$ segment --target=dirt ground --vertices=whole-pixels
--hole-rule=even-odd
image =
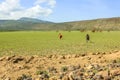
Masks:
[[[119,63],[120,65],[120,51],[114,51],[115,52],[98,53],[100,52],[96,53],[83,54],[81,55],[82,54],[65,55],[55,55],[39,56],[35,55],[31,56],[15,56],[17,55],[10,56],[6,56],[0,57],[0,79],[5,80],[17,80],[19,76],[24,75],[22,74],[30,75],[33,79],[33,80],[38,77],[37,72],[37,71],[41,70],[45,70],[47,71],[52,67],[56,68],[57,73],[53,75],[56,76],[60,74],[61,74],[61,68],[65,67],[66,66],[72,66],[70,65],[74,66],[81,65],[79,66],[83,67],[88,64],[97,64],[101,66],[103,66],[112,63]],[[119,67],[115,69],[112,70],[119,70],[120,72],[120,68]],[[103,72],[105,71],[101,71],[100,73],[104,74]],[[89,68],[89,67],[90,66],[86,67]]]

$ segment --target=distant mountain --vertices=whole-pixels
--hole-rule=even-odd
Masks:
[[[35,28],[38,26],[42,25],[46,25],[53,24],[53,22],[41,20],[33,18],[29,18],[23,17],[25,18],[21,18],[17,20],[0,20],[0,31],[12,31],[25,30],[37,30],[38,29],[39,31],[39,28]],[[42,30],[43,29],[45,28],[46,30],[45,26],[42,26]],[[41,26],[40,28],[41,31]]]
[[[66,31],[75,30],[119,30],[120,32],[120,19],[119,17],[113,18],[109,18],[99,19],[91,20],[77,21],[69,22],[59,23],[55,23],[47,21],[37,19],[33,18],[29,18],[23,17],[25,18],[21,18],[17,20],[0,20],[0,31],[11,31],[26,30],[42,30],[40,31],[47,30],[57,30],[55,31],[62,30],[68,30]]]
[[[35,18],[31,18],[23,17],[17,20],[18,21],[28,22],[39,23],[52,23],[54,22],[40,20]]]

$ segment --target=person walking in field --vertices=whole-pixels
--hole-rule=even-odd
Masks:
[[[86,42],[90,41],[90,37],[89,34],[86,34]]]
[[[62,39],[63,36],[60,32],[59,35],[59,39]]]

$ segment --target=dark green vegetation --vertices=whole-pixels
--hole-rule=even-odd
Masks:
[[[79,54],[93,52],[109,52],[113,50],[120,50],[120,31],[112,31],[108,32],[106,31],[100,32],[96,32],[94,33],[90,31],[89,32],[71,31],[72,32],[64,31],[60,32],[63,34],[63,39],[61,40],[59,40],[58,35],[60,33],[53,31],[19,31],[17,32],[0,32],[0,55],[14,55],[12,54],[19,55],[38,55],[55,54]],[[91,41],[88,43],[86,43],[85,37],[88,32],[90,34]]]
[[[116,30],[120,30],[120,19],[119,17],[117,18],[113,18],[99,19],[93,20],[77,21],[71,22],[59,23],[55,23],[47,21],[37,20],[39,19],[26,18],[22,18],[18,20],[0,20],[0,31],[17,31],[26,30],[24,31],[29,30],[38,30],[42,31],[49,30],[57,30],[55,31],[63,30],[68,31],[75,30],[79,30],[83,31],[86,30],[98,30],[96,31],[108,30],[106,31],[113,30],[111,31]]]

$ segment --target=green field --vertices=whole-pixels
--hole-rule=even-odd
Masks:
[[[1,56],[6,55],[14,55],[12,54],[21,55],[38,55],[55,54],[77,54],[93,52],[108,52],[114,50],[120,50],[120,31],[102,32],[97,32],[93,33],[88,31],[88,32],[71,31],[71,32],[64,31],[60,32],[63,34],[63,39],[61,40],[58,39],[58,36],[59,32],[49,31],[42,32],[38,31],[20,31],[16,32],[0,32],[0,54]],[[86,42],[85,37],[86,33],[88,33],[90,34],[91,42],[87,43]]]

